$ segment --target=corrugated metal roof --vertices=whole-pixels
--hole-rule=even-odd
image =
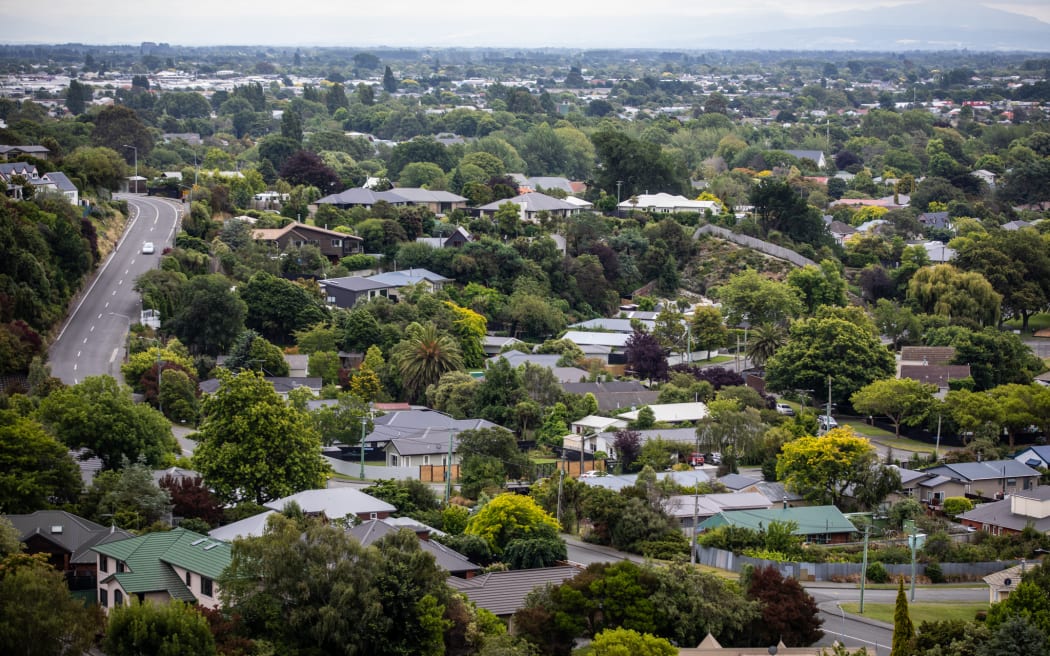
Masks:
[[[533,589],[549,584],[558,585],[578,574],[580,570],[568,566],[558,567],[492,572],[468,579],[449,578],[448,583],[454,588],[463,593],[479,607],[487,610],[498,616],[510,616],[524,605],[525,598]]]
[[[218,578],[230,561],[231,553],[228,543],[181,528],[166,532],[152,533],[93,547],[94,551],[125,562],[129,571],[113,574],[110,578],[116,579],[127,593],[166,591],[174,598],[191,601],[195,598],[171,567],[177,566],[212,579]]]

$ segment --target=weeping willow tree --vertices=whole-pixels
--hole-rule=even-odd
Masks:
[[[999,320],[1002,298],[982,274],[974,272],[964,272],[951,265],[943,264],[921,268],[917,271],[909,282],[907,295],[926,313],[944,316],[954,319],[968,319],[980,325],[995,325]]]

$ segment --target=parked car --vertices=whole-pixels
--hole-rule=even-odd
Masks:
[[[821,430],[826,431],[833,429],[838,427],[837,421],[832,416],[826,415],[822,415],[818,417],[818,424]]]
[[[155,247],[153,242],[148,241],[143,243],[142,250],[142,254],[155,254]]]
[[[789,404],[781,402],[777,402],[775,406],[776,412],[780,414],[790,416],[794,416],[795,412],[793,408]]]
[[[597,470],[589,470],[581,474],[580,478],[595,478],[600,477],[605,475],[605,472]]]
[[[707,455],[707,460],[712,464],[717,465],[721,464],[722,460],[720,452],[713,452]]]

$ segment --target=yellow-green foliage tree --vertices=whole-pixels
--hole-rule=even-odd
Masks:
[[[482,315],[468,308],[462,307],[450,301],[444,301],[454,317],[453,330],[459,342],[464,366],[469,368],[482,366],[485,358],[483,347],[483,339],[487,331],[487,319]]]
[[[494,553],[500,554],[507,545],[514,540],[547,537],[553,532],[556,536],[559,526],[558,521],[535,502],[531,497],[508,493],[497,496],[471,517],[464,532],[469,535],[477,535],[486,541]]]
[[[138,393],[142,393],[145,389],[144,376],[155,369],[159,362],[163,368],[175,367],[195,375],[196,371],[193,361],[183,345],[177,339],[173,339],[163,346],[152,346],[144,351],[136,353],[130,356],[127,362],[121,365],[121,370],[125,383]]]
[[[648,633],[640,633],[631,629],[618,628],[606,630],[596,635],[592,643],[592,656],[675,656],[679,651],[667,639],[658,637]]]
[[[776,466],[777,478],[793,491],[803,494],[811,503],[840,505],[848,488],[855,487],[854,497],[868,505],[881,501],[894,485],[893,476],[898,476],[895,483],[899,484],[899,475],[892,469],[879,466],[877,454],[874,448],[866,439],[856,436],[850,428],[835,428],[822,437],[806,436],[784,444]]]

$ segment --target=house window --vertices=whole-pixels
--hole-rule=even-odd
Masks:
[[[428,455],[424,455],[423,458],[423,464],[426,465],[430,465],[430,456]]]
[[[108,572],[108,556],[100,556],[99,561],[99,572]]]
[[[123,561],[117,560],[116,565],[116,570],[119,574],[120,573],[125,571],[125,565]]]
[[[123,594],[119,589],[114,591],[114,606],[120,606],[124,605]]]
[[[331,246],[334,248],[342,248],[343,246],[343,240],[341,239],[335,239],[331,240]]]
[[[373,520],[378,519],[378,514],[375,512],[371,512],[370,515],[370,519],[372,519]]]
[[[327,299],[327,303],[332,304],[336,303],[336,298],[333,296],[328,296]]]
[[[99,588],[99,603],[103,608],[108,607],[108,590],[104,588]]]
[[[398,466],[398,456],[394,454],[390,454],[390,466],[394,467]]]
[[[188,571],[187,571],[185,575],[185,583],[188,587],[192,587],[192,573]]]
[[[213,581],[209,578],[201,576],[201,590],[202,594],[209,597],[213,596]]]
[[[1012,487],[1016,487],[1017,483],[1016,478],[1010,478],[1008,479],[1007,480],[1007,486]]]

